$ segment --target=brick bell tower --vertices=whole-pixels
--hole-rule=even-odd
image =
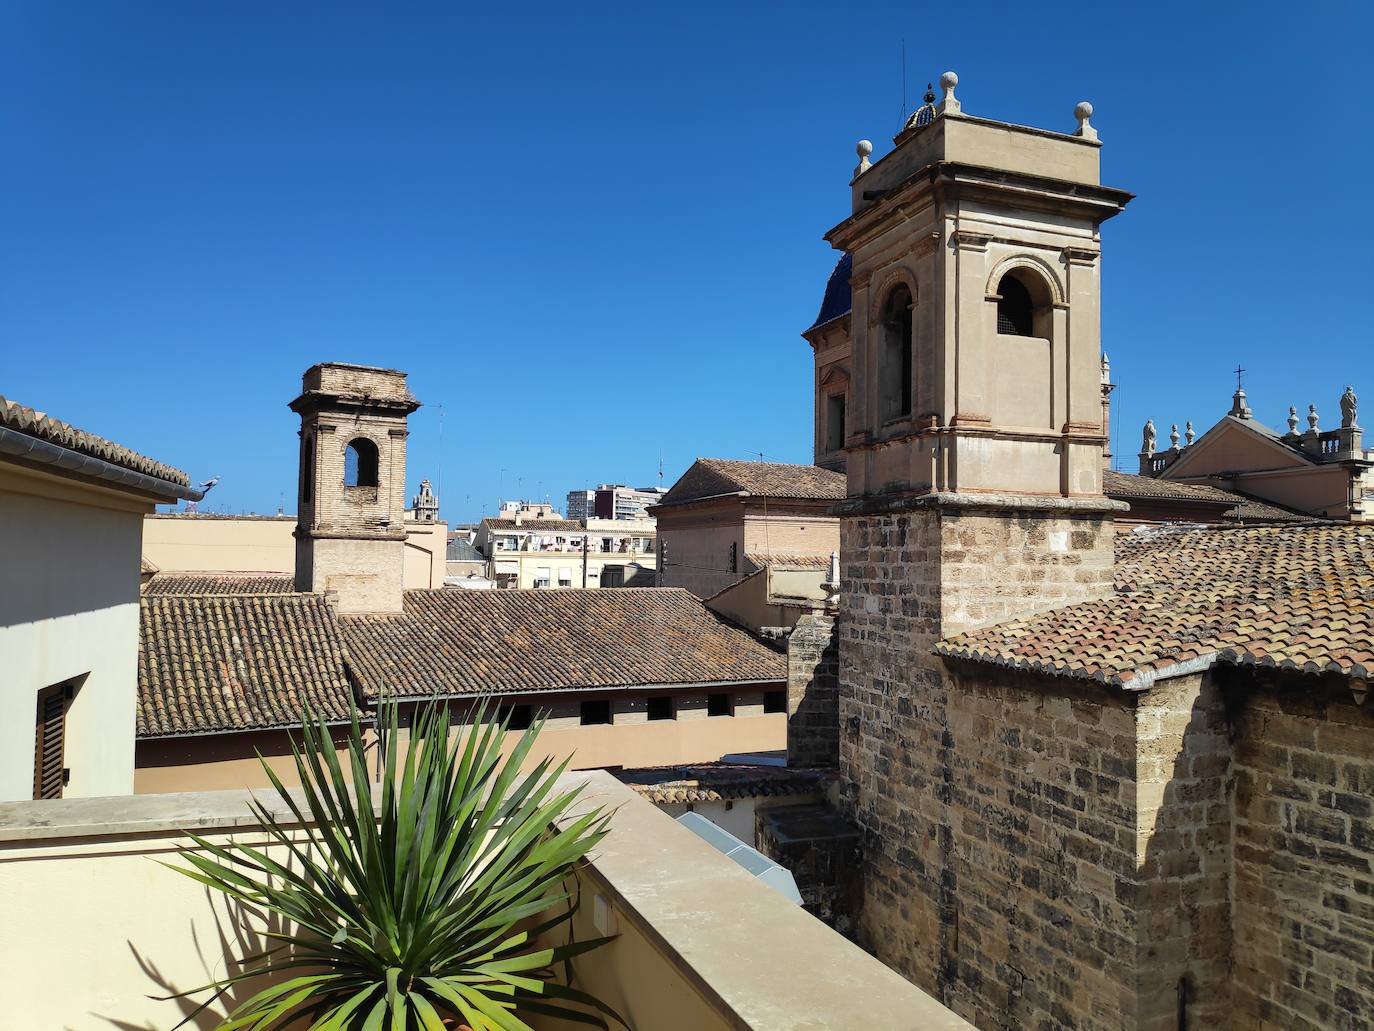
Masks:
[[[404,372],[342,363],[320,363],[305,371],[301,394],[289,406],[301,417],[295,586],[299,592],[335,592],[340,612],[400,612],[402,607],[402,581],[405,539],[404,512],[407,417],[421,405],[408,391]]]
[[[852,214],[825,237],[852,260],[844,455],[849,497],[842,503],[839,704],[841,793],[865,841],[864,903],[859,922],[862,944],[927,990],[952,1002],[959,996],[961,866],[974,847],[960,840],[960,793],[967,788],[970,743],[996,731],[931,649],[945,636],[1108,592],[1112,586],[1113,511],[1125,507],[1102,496],[1103,430],[1099,317],[1100,223],[1120,212],[1132,195],[1099,184],[1099,143],[1088,103],[1077,105],[1077,131],[1063,134],[966,115],[955,95],[958,77],[946,72],[939,106],[930,91],[881,159],[870,163],[871,145],[862,140],[852,185]]]

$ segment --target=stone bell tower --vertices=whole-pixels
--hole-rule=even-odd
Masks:
[[[1099,142],[1088,103],[1076,106],[1077,129],[1065,134],[968,115],[955,95],[957,75],[945,73],[940,105],[930,91],[881,159],[870,163],[872,145],[862,140],[851,188],[852,214],[825,237],[852,260],[848,391],[844,446],[849,498],[841,504],[840,687],[840,777],[845,804],[864,833],[866,871],[860,935],[865,947],[933,993],[952,999],[962,990],[958,970],[972,940],[958,931],[966,871],[960,864],[977,844],[961,840],[961,797],[983,741],[997,730],[993,709],[957,680],[933,649],[946,636],[1110,592],[1114,551],[1112,512],[1125,507],[1102,496],[1104,422],[1099,318],[1100,224],[1121,211],[1131,195],[1099,184]]]
[[[405,539],[404,512],[407,417],[421,405],[408,391],[404,372],[342,363],[321,363],[306,370],[301,395],[289,405],[302,419],[296,548],[295,588],[299,591],[336,593],[340,612],[401,612],[402,584]]]

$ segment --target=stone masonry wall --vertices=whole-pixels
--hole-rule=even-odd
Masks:
[[[1249,692],[1241,707],[1235,757],[1235,947],[1234,978],[1235,1027],[1286,1029],[1334,1028],[1363,1029],[1374,1025],[1374,715],[1366,705],[1355,705],[1343,685],[1324,692],[1315,677],[1293,678],[1271,691]]]
[[[1178,1027],[1179,996],[1182,992],[1189,1027],[1227,1026],[1230,1012],[1231,923],[1230,876],[1232,853],[1231,786],[1231,730],[1221,689],[1212,673],[1198,673],[1159,682],[1138,698],[1136,711],[1135,856],[1133,876],[1117,885],[1118,900],[1138,913],[1134,955],[1136,1000],[1134,1028],[1173,1031]]]
[[[842,791],[863,836],[866,876],[859,939],[877,955],[983,1027],[1066,1026],[1121,1027],[1134,999],[1131,913],[1114,899],[1117,878],[1129,880],[1135,861],[1133,703],[1100,691],[1071,700],[1031,678],[956,678],[930,650],[940,636],[1099,593],[1110,588],[1112,545],[1109,519],[918,511],[846,518],[842,532],[840,740]]]
[[[788,638],[787,647],[788,677],[788,727],[787,742],[788,762],[790,766],[832,768],[838,765],[839,755],[838,676],[838,633],[835,617],[820,613],[809,613],[800,617]]]

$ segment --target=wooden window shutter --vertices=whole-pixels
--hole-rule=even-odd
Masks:
[[[62,797],[66,776],[64,765],[65,749],[65,720],[69,696],[69,685],[63,684],[44,689],[37,696],[35,759],[34,799],[57,799]]]

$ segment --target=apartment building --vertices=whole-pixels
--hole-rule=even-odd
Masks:
[[[517,511],[513,518],[484,519],[477,529],[473,545],[487,561],[487,575],[503,588],[547,588],[653,586],[656,567],[656,532],[653,520],[527,518]]]

